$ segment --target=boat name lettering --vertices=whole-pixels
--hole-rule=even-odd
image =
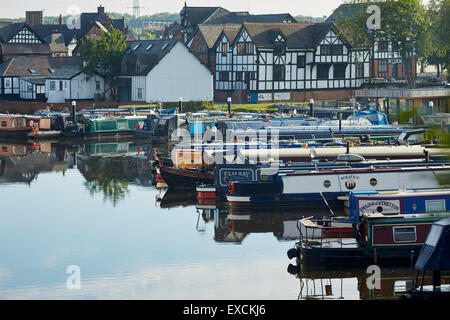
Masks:
[[[379,201],[375,201],[367,203],[360,207],[360,211],[363,212],[367,210],[372,207],[375,207],[382,206],[390,208],[396,211],[400,211],[400,207],[395,204],[391,202],[380,200]]]
[[[360,178],[359,176],[351,175],[344,175],[346,176],[341,176],[340,179],[343,180],[359,180]]]

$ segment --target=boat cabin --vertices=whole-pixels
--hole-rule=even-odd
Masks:
[[[0,135],[13,136],[26,134],[32,130],[30,126],[28,125],[26,117],[13,115],[0,115]]]

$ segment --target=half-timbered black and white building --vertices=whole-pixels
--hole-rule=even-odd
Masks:
[[[279,24],[267,23],[244,23],[235,39],[231,41],[223,32],[216,43],[216,73],[215,80],[216,98],[221,99],[227,96],[235,95],[237,91],[241,91],[245,97],[251,94],[258,94],[258,101],[294,100],[297,92],[307,91],[352,89],[358,87],[364,80],[370,76],[369,63],[369,50],[354,48],[346,39],[341,36],[335,26],[330,23],[307,24],[299,23],[283,23]]]

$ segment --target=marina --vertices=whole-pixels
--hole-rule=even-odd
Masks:
[[[156,4],[133,0],[132,7],[79,2],[73,5],[63,0],[58,7],[42,0],[38,11],[29,3],[25,9],[14,3],[4,10],[0,25],[0,300],[154,300],[151,310],[176,319],[206,316],[213,318],[249,316],[277,319],[284,310],[306,315],[307,300],[343,300],[450,301],[450,84],[448,44],[449,1],[391,0],[378,2],[369,7],[365,1],[322,1],[312,4],[284,3],[280,9],[266,1],[245,4],[211,0],[207,7],[188,2]],[[330,310],[335,318],[340,309],[315,307],[314,314],[326,317],[322,310]],[[283,299],[287,306],[273,303]]]

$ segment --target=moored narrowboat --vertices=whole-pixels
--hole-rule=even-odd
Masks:
[[[27,122],[27,118],[23,116],[15,115],[0,115],[0,137],[6,137],[23,138],[27,137],[28,133],[32,132],[32,128]]]
[[[356,228],[356,237],[350,238],[311,239],[303,238],[296,244],[294,248],[288,251],[288,258],[296,257],[300,263],[315,264],[332,263],[355,264],[386,263],[393,261],[399,264],[409,262],[411,258],[417,257],[428,235],[432,224],[437,221],[450,216],[450,212],[437,212],[433,213],[399,215],[384,215],[380,213],[364,214]]]

